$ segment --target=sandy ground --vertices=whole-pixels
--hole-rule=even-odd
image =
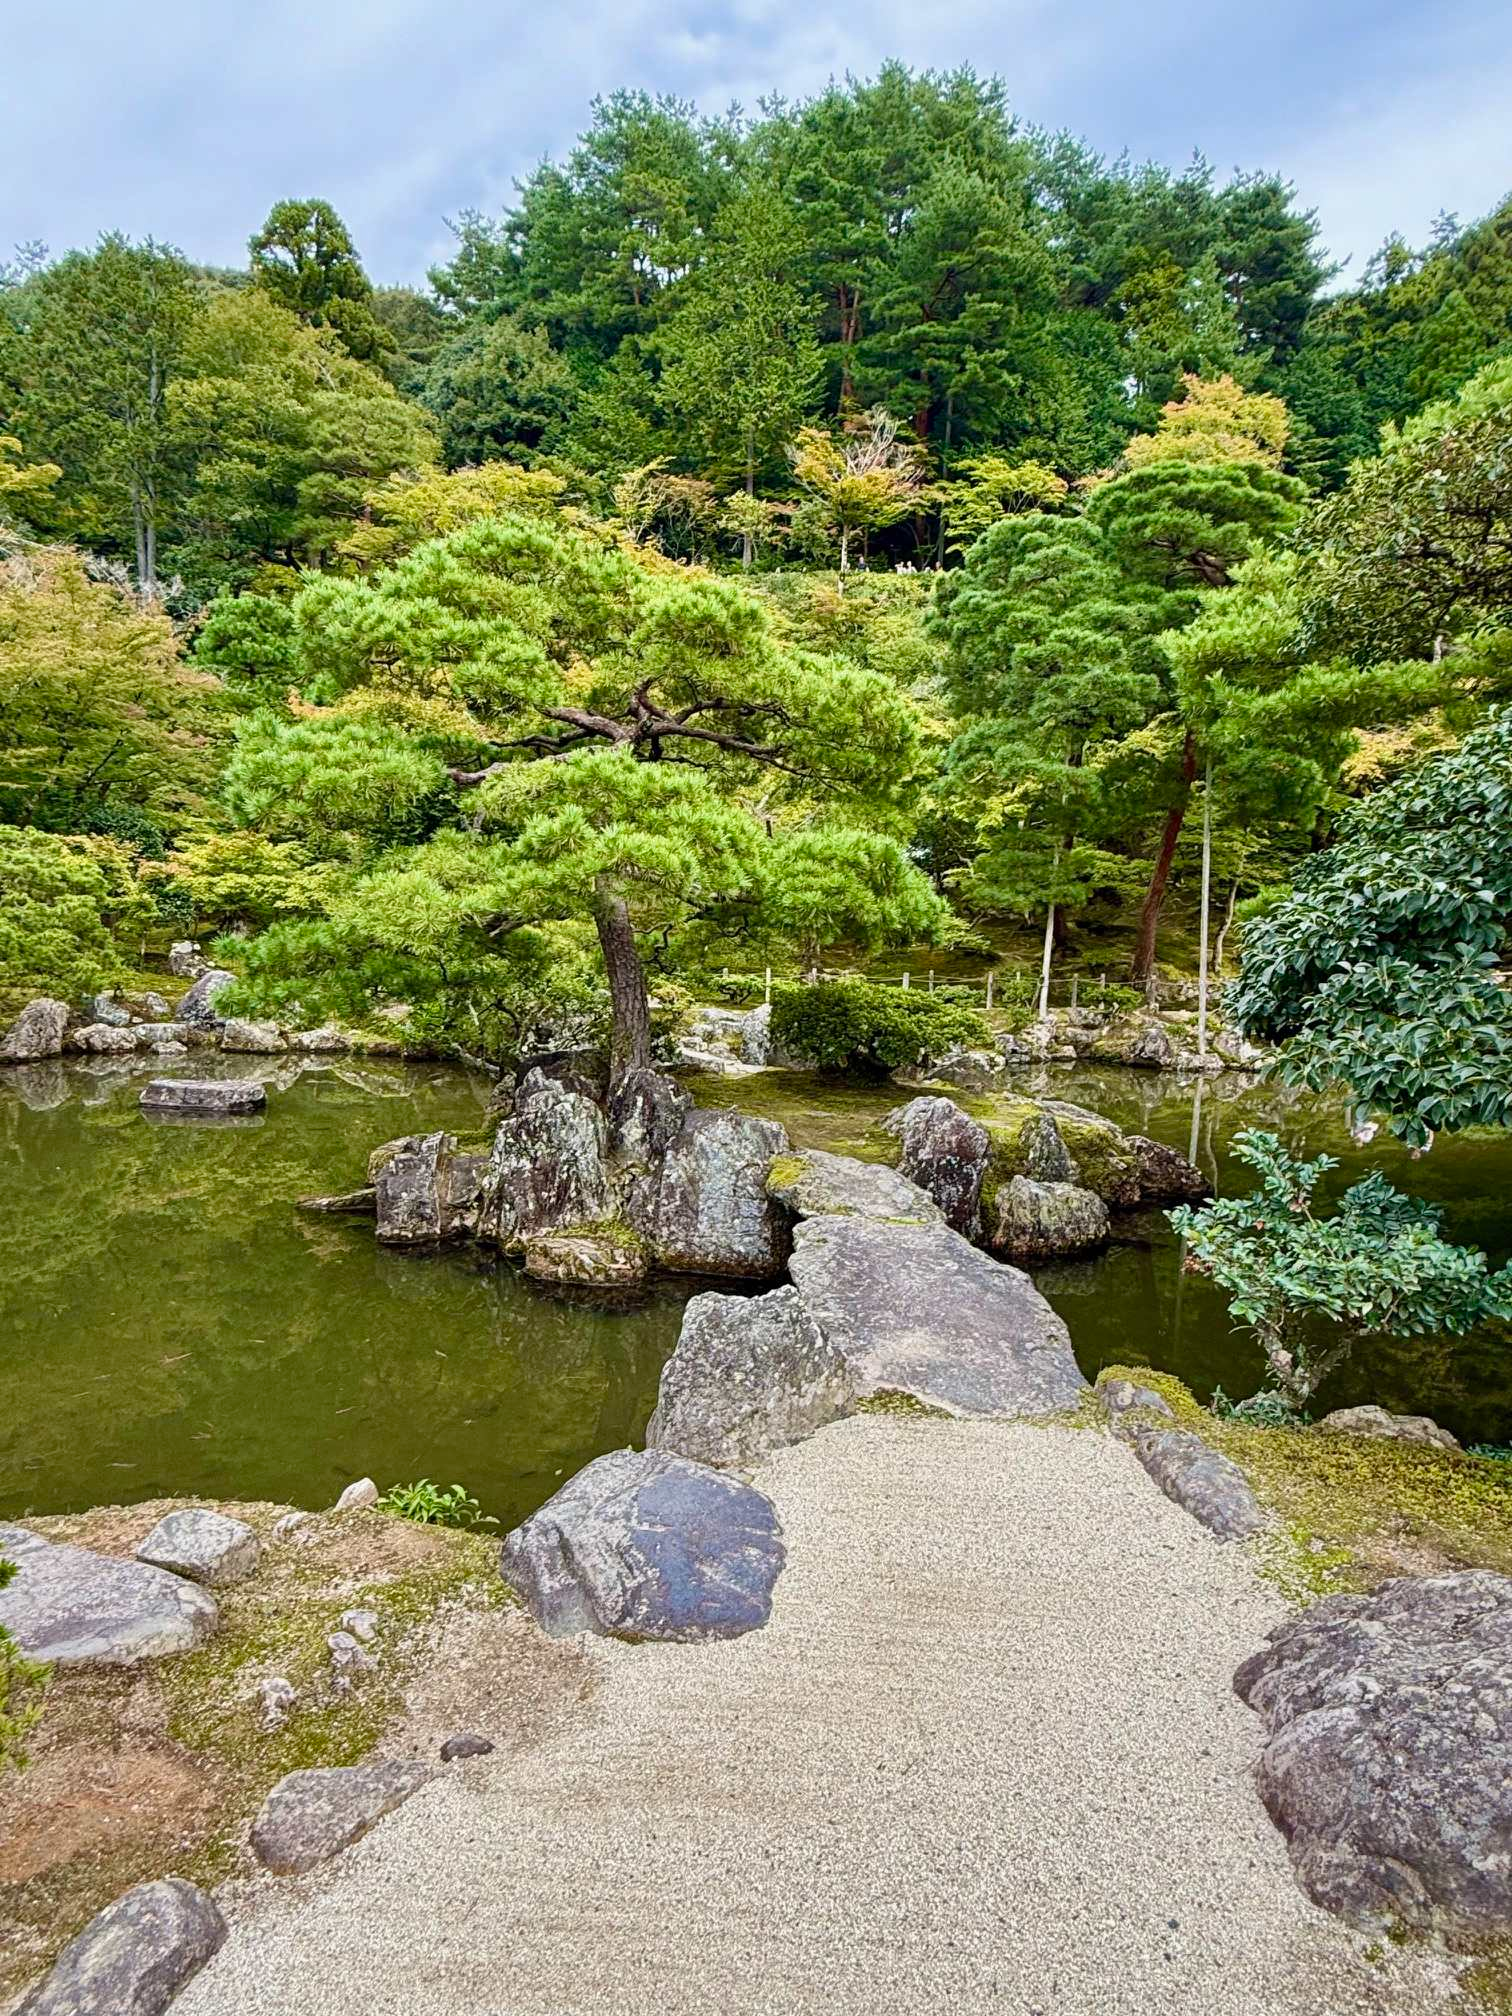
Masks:
[[[778,1504],[790,1554],[768,1630],[722,1646],[589,1646],[599,1683],[531,1748],[455,1769],[322,1873],[242,1888],[231,1943],[175,2004],[175,2016],[749,2016],[762,2012],[862,2016],[995,2011],[1032,2016],[1351,2016],[1442,2007],[1446,1983],[1429,1961],[1371,1948],[1307,1904],[1248,1780],[1256,1725],[1230,1692],[1230,1674],[1281,1612],[1240,1551],[1220,1547],[1155,1491],[1124,1448],[1094,1433],[1000,1424],[899,1421],[870,1415],[838,1425],[770,1461],[757,1479]]]

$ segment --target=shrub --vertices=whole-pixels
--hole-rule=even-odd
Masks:
[[[962,1003],[925,992],[850,980],[774,989],[771,1035],[777,1048],[812,1059],[824,1068],[878,1076],[934,1058],[959,1045],[988,1045],[992,1037],[980,1013]]]
[[[130,852],[119,841],[0,826],[0,987],[8,991],[43,990],[70,1000],[115,981],[127,967],[118,939],[149,921],[152,907],[137,884]]]
[[[26,1762],[26,1738],[39,1719],[48,1668],[23,1656],[9,1632],[0,1626],[0,1774],[8,1768],[23,1769]],[[17,1571],[14,1564],[0,1557],[0,1590],[13,1580]]]

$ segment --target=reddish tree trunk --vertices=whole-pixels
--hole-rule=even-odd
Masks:
[[[1159,921],[1175,851],[1189,804],[1191,787],[1196,775],[1196,752],[1192,736],[1188,733],[1184,742],[1182,756],[1182,788],[1178,800],[1167,815],[1150,883],[1141,910],[1138,934],[1130,968],[1130,983],[1144,987],[1153,974]]]

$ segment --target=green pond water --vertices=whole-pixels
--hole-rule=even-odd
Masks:
[[[591,1456],[641,1438],[687,1296],[708,1283],[665,1282],[629,1307],[559,1298],[465,1249],[421,1258],[379,1249],[369,1221],[297,1214],[294,1197],[358,1184],[369,1147],[396,1134],[440,1127],[478,1134],[488,1082],[453,1069],[325,1061],[273,1074],[266,1117],[234,1127],[149,1122],[135,1101],[148,1073],[86,1064],[33,1066],[0,1073],[0,1518],[178,1493],[327,1505],[350,1479],[463,1481],[506,1526],[530,1511]],[[1499,1262],[1512,1250],[1512,1136],[1467,1137],[1414,1162],[1389,1142],[1357,1150],[1326,1106],[1230,1076],[1198,1087],[1149,1074],[1066,1069],[1013,1084],[1077,1100],[1196,1155],[1225,1190],[1243,1182],[1226,1146],[1238,1126],[1269,1125],[1309,1150],[1339,1154],[1341,1184],[1373,1167],[1444,1206],[1450,1235],[1488,1248]],[[1107,1255],[1036,1276],[1069,1325],[1084,1372],[1111,1362],[1143,1362],[1176,1372],[1206,1398],[1216,1384],[1242,1395],[1260,1383],[1261,1361],[1208,1285],[1180,1273],[1178,1249],[1159,1213],[1125,1217]],[[1490,1335],[1363,1347],[1322,1398],[1330,1406],[1368,1399],[1434,1415],[1468,1441],[1512,1442],[1512,1340]],[[698,1084],[700,1099],[781,1114],[799,1144],[879,1153],[875,1122],[901,1097],[895,1087],[860,1090],[779,1074]]]

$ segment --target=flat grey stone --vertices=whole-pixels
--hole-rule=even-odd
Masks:
[[[1108,1242],[1112,1228],[1108,1206],[1092,1191],[1068,1182],[1044,1182],[1017,1174],[999,1187],[994,1200],[990,1241],[993,1251],[1017,1262],[1034,1262],[1079,1256],[1096,1251]]]
[[[192,1650],[212,1632],[219,1618],[215,1601],[201,1587],[143,1562],[121,1560],[69,1545],[48,1542],[22,1528],[0,1526],[0,1553],[17,1563],[19,1573],[0,1593],[0,1624],[9,1629],[27,1656],[62,1665],[134,1665],[141,1660]]]
[[[771,1159],[790,1147],[785,1129],[778,1123],[725,1111],[691,1110],[663,1158],[659,1176],[635,1188],[626,1212],[648,1241],[658,1262],[670,1271],[774,1280],[782,1274],[789,1243],[788,1216],[765,1189]]]
[[[1334,1410],[1317,1424],[1320,1429],[1374,1439],[1388,1439],[1436,1447],[1449,1452],[1459,1451],[1462,1445],[1452,1434],[1427,1416],[1394,1414],[1379,1406],[1366,1405],[1357,1407]]]
[[[687,1305],[678,1344],[662,1371],[659,1402],[646,1431],[647,1444],[717,1467],[747,1467],[772,1449],[795,1442],[855,1408],[856,1379],[844,1355],[820,1333],[792,1287],[784,1286],[754,1298],[711,1293],[693,1297]]]
[[[255,1855],[273,1874],[299,1873],[332,1858],[366,1834],[383,1816],[407,1800],[435,1775],[435,1765],[416,1761],[393,1761],[296,1771],[285,1776],[268,1795],[253,1824],[250,1840]]]
[[[208,1586],[223,1586],[240,1582],[256,1572],[261,1546],[255,1530],[246,1523],[209,1509],[180,1509],[164,1516],[136,1549],[138,1560]]]
[[[590,1632],[631,1640],[695,1641],[737,1636],[766,1624],[773,1588],[786,1558],[774,1506],[755,1489],[712,1468],[657,1450],[637,1452],[626,1449],[598,1457],[502,1542],[500,1574],[552,1636]]]
[[[203,1890],[180,1878],[172,1877],[138,1885],[110,1903],[66,1946],[49,1974],[20,2005],[15,2016],[161,2016],[188,1982],[225,1943],[228,1929],[219,1909]]]
[[[1035,1417],[1075,1405],[1086,1388],[1064,1323],[1023,1273],[984,1254],[946,1226],[899,1226],[853,1216],[828,1216],[802,1221],[795,1233],[790,1275],[808,1313],[851,1364],[862,1395],[897,1390],[956,1414]]]
[[[51,997],[37,997],[26,1006],[0,1039],[0,1062],[23,1063],[55,1057],[61,1053],[69,1014],[66,1004]]]
[[[377,1188],[371,1185],[351,1192],[309,1195],[296,1199],[296,1208],[303,1212],[320,1215],[356,1215],[377,1217]]]
[[[1461,1941],[1505,1940],[1512,1931],[1512,1580],[1486,1570],[1392,1580],[1370,1596],[1332,1596],[1281,1625],[1235,1675],[1236,1692],[1260,1715],[1267,1734],[1256,1772],[1260,1798],[1284,1835],[1299,1879],[1315,1901],[1363,1926],[1405,1925]]]
[[[766,1180],[769,1193],[800,1217],[850,1213],[900,1223],[933,1224],[943,1222],[939,1208],[924,1190],[889,1166],[816,1150],[803,1150],[776,1158]]]
[[[1195,1434],[1184,1430],[1140,1428],[1133,1435],[1133,1447],[1141,1463],[1165,1495],[1179,1505],[1223,1541],[1246,1539],[1268,1524],[1243,1471]]]
[[[267,1091],[260,1081],[240,1079],[230,1080],[154,1079],[139,1094],[139,1104],[145,1112],[212,1117],[257,1113],[267,1106]]]

